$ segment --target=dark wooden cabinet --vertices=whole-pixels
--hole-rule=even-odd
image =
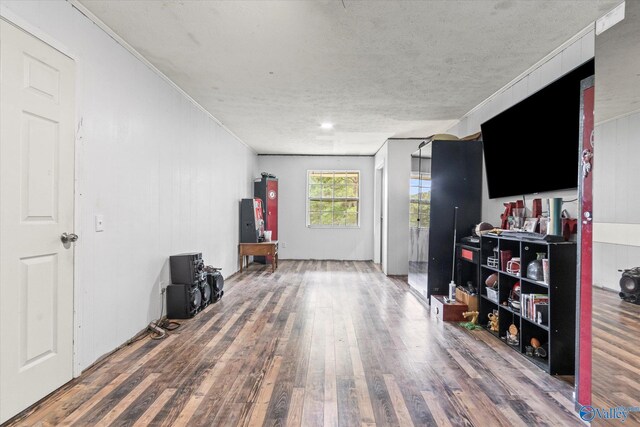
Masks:
[[[527,240],[509,237],[486,235],[481,238],[481,293],[479,323],[488,329],[488,315],[497,309],[499,316],[499,332],[489,332],[547,372],[554,375],[574,375],[575,365],[576,273],[576,244],[572,242],[553,243],[542,240]],[[528,278],[526,273],[530,262],[536,260],[538,253],[544,254],[549,266],[547,281]],[[520,257],[520,268],[517,274],[507,271],[500,259],[500,251],[511,251],[511,257]],[[547,357],[527,356],[527,346],[531,345],[532,337],[545,347]],[[510,295],[516,284],[520,284],[520,310],[513,309],[508,303]],[[518,329],[518,343],[510,345],[505,338],[509,328],[513,323]],[[486,278],[495,273],[498,277],[498,291],[487,291]],[[540,301],[544,297],[534,298],[530,295],[547,295],[547,307],[542,304],[534,305],[535,300]],[[535,313],[537,308],[544,314],[542,323],[538,323]],[[495,249],[498,255],[498,265],[494,262]],[[524,294],[531,304],[524,304]],[[497,301],[493,298],[488,293],[497,294]]]
[[[422,158],[430,162],[430,204],[429,225],[422,224],[420,228],[412,231],[412,244],[420,247],[410,250],[411,255],[418,252],[418,256],[412,256],[409,265],[409,283],[429,301],[431,295],[448,295],[448,285],[452,278],[453,256],[454,208],[458,207],[457,221],[458,239],[470,235],[473,227],[481,220],[482,167],[482,141],[449,141],[433,140],[422,149]]]

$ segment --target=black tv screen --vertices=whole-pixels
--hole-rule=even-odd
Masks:
[[[594,74],[594,63],[593,58],[514,106],[488,120],[481,125],[489,198],[496,198],[575,188],[577,183],[579,160],[580,86],[582,80]]]

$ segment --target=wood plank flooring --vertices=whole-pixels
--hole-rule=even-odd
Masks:
[[[593,320],[592,388],[593,406],[599,408],[640,407],[640,347],[637,342],[640,335],[640,306],[622,301],[616,292],[599,289],[594,289],[593,302]],[[630,412],[629,417],[623,425],[640,426],[640,412]],[[609,420],[595,419],[591,425],[604,426],[621,425],[621,420]]]
[[[247,271],[228,280],[224,298],[159,341],[146,339],[122,348],[43,401],[10,425],[31,426],[73,425],[78,426],[393,426],[582,426],[573,409],[571,385],[544,372],[483,331],[469,331],[454,324],[444,324],[430,318],[428,309],[401,280],[388,278],[371,262],[307,261],[282,261],[274,274],[269,267],[252,264]]]

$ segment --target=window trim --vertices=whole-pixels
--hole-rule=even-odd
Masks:
[[[306,217],[306,228],[317,229],[357,229],[361,228],[361,180],[362,174],[359,169],[307,169],[306,176],[306,186],[305,193],[306,201],[305,205]],[[357,199],[358,206],[357,219],[357,225],[346,225],[342,226],[338,225],[311,225],[310,220],[310,196],[309,192],[310,186],[310,173],[358,173],[358,197],[349,199]]]

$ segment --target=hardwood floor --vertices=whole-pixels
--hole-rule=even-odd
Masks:
[[[593,308],[593,344],[592,367],[592,386],[593,406],[599,408],[640,407],[640,346],[638,346],[638,337],[640,337],[640,306],[622,301],[616,292],[599,289],[594,289]],[[625,425],[640,425],[640,412],[629,412],[629,418],[625,421]],[[597,419],[591,424],[596,425],[620,425],[620,420],[605,420]]]
[[[454,324],[443,324],[429,317],[428,308],[411,293],[403,281],[387,278],[370,262],[281,261],[279,270],[272,274],[269,266],[250,265],[248,271],[229,280],[224,298],[160,341],[145,339],[119,350],[52,395],[12,425],[145,426],[261,426],[411,426],[524,426],[541,425],[560,426],[583,425],[573,412],[572,385],[544,373],[484,331],[469,331]]]

